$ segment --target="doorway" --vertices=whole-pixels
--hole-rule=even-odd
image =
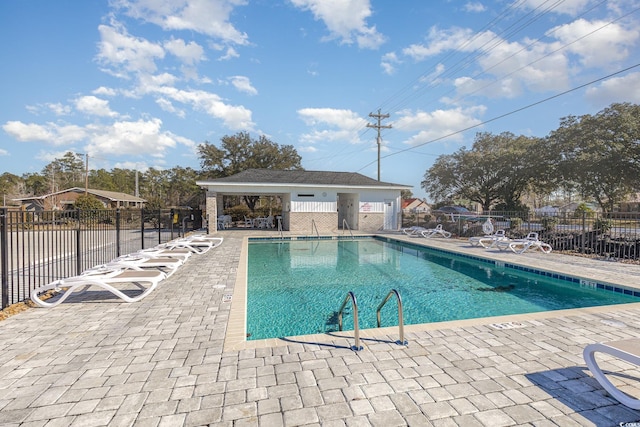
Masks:
[[[345,220],[350,230],[357,230],[359,226],[358,222],[359,198],[359,193],[338,193],[338,229],[346,228],[344,225]]]

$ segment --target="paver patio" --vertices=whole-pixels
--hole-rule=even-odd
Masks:
[[[397,328],[362,331],[363,351],[349,350],[354,341],[350,332],[313,337],[309,342],[298,340],[271,342],[225,343],[232,305],[238,301],[235,291],[245,233],[232,231],[220,233],[226,238],[222,246],[201,256],[194,256],[144,300],[129,305],[103,291],[96,290],[72,297],[54,309],[33,308],[0,322],[0,426],[305,426],[309,425],[336,426],[616,426],[623,422],[640,421],[640,412],[626,408],[607,396],[586,368],[581,352],[587,343],[640,336],[640,304],[562,311],[541,314],[406,326],[407,347],[395,344]],[[600,280],[640,287],[640,266],[552,254],[495,254],[534,266],[589,275]],[[640,396],[640,369],[627,363],[604,358],[603,368],[616,372],[616,383],[630,392]],[[426,243],[481,255],[482,250],[456,240]],[[498,329],[492,324],[517,320],[522,327]]]

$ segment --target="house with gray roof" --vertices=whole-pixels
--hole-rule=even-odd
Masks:
[[[77,198],[82,195],[89,194],[101,201],[105,209],[128,208],[143,208],[146,200],[139,197],[130,195],[125,193],[102,190],[88,189],[77,187],[71,188],[39,196],[32,196],[13,199],[15,201],[20,202],[24,209],[31,211],[54,210],[63,210],[72,208]]]
[[[282,202],[282,211],[277,213],[280,218],[283,230],[308,234],[316,229],[321,233],[329,233],[346,228],[363,232],[373,232],[383,230],[398,230],[401,224],[401,190],[411,189],[411,186],[386,182],[381,182],[357,173],[320,171],[253,169],[248,169],[232,176],[196,182],[199,186],[206,190],[206,217],[212,225],[218,216],[223,214],[222,198],[226,195],[267,195],[279,197]],[[209,226],[211,232],[216,227]]]

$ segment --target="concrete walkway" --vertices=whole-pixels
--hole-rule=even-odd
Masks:
[[[388,329],[365,331],[362,352],[351,352],[352,334],[322,336],[309,343],[280,341],[274,345],[254,344],[228,351],[225,342],[243,246],[244,232],[220,232],[226,239],[222,246],[204,255],[191,257],[189,262],[140,303],[126,304],[104,292],[94,289],[73,297],[54,309],[33,308],[0,322],[0,426],[310,426],[558,426],[616,426],[624,422],[640,421],[640,412],[626,408],[607,396],[585,367],[581,352],[587,343],[640,336],[640,304],[556,312],[540,315],[423,325],[407,328],[408,347],[396,345]],[[509,260],[631,286],[640,286],[640,267],[555,254],[491,254]],[[605,357],[603,367],[616,373],[616,383],[640,397],[640,369]],[[484,253],[459,241],[410,240],[476,254]]]

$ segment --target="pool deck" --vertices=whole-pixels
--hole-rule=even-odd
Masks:
[[[608,396],[587,370],[581,351],[588,343],[640,337],[640,303],[625,305],[408,326],[404,328],[408,346],[397,345],[397,327],[361,331],[363,351],[352,351],[353,331],[280,340],[246,342],[237,332],[244,292],[239,286],[247,272],[242,258],[248,232],[234,230],[217,233],[226,239],[221,246],[203,255],[193,257],[144,300],[129,305],[103,291],[91,290],[73,297],[53,309],[32,308],[0,322],[0,426],[301,426],[611,426],[640,421],[640,412],[626,408]],[[640,288],[640,266],[557,254],[515,254],[475,248],[460,240],[411,238],[396,234],[399,239],[624,286]],[[616,373],[614,382],[630,393],[640,397],[640,368],[603,356],[603,368]]]

